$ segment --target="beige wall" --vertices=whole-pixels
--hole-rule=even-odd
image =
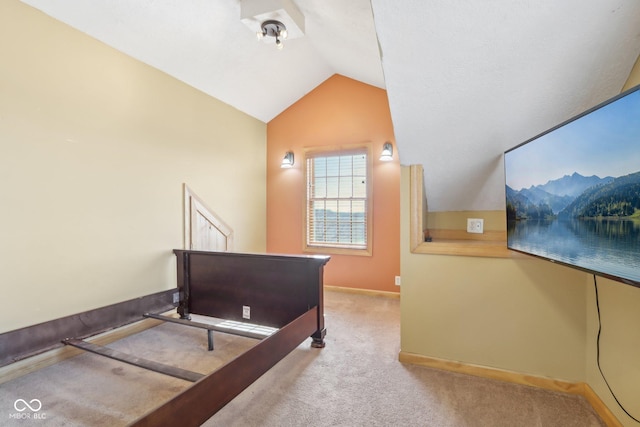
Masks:
[[[635,418],[640,419],[640,327],[640,288],[635,287],[597,277],[600,312],[602,325],[600,344],[600,361],[602,372],[620,402]],[[593,280],[588,278],[587,319],[586,374],[585,380],[600,397],[607,406],[626,427],[639,425],[626,415],[616,402],[608,388],[598,368],[597,361],[596,339],[598,332],[598,318]]]
[[[640,85],[640,55],[635,63],[625,84],[621,90],[624,91],[633,87]]]
[[[600,361],[602,370],[610,386],[620,402],[631,415],[640,421],[640,288],[634,287],[602,278],[597,278],[602,327],[600,347]],[[598,368],[596,358],[596,339],[598,331],[598,317],[593,280],[590,278],[588,286],[587,317],[586,378],[586,382],[590,385],[624,425],[636,426],[639,425],[622,411],[611,394]],[[622,90],[624,91],[640,84],[640,56]]]
[[[409,168],[402,167],[402,219],[401,268],[402,276],[401,299],[401,350],[405,352],[526,373],[578,381],[584,377],[584,361],[586,301],[585,274],[535,259],[507,259],[436,255],[414,254],[409,251],[409,208],[408,204]],[[476,217],[483,217],[482,213],[475,212]]]
[[[484,231],[505,231],[506,212],[503,210],[499,211],[471,211],[427,212],[423,227],[430,230],[466,230],[467,224],[467,218],[478,218],[483,219],[483,227]]]
[[[0,283],[4,305],[0,313],[1,332],[174,287],[176,274],[172,249],[183,246],[182,186],[184,182],[234,229],[236,250],[258,252],[266,249],[266,189],[265,185],[266,125],[158,71],[136,61],[80,33],[15,0],[0,1],[0,203]]]
[[[409,169],[403,166],[401,185],[401,271],[402,277],[401,300],[401,351],[427,356],[589,384],[623,425],[637,425],[617,404],[604,381],[596,363],[598,323],[593,275],[533,258],[507,259],[415,254],[409,251]],[[617,398],[632,415],[640,419],[640,311],[640,289],[596,276],[602,320],[600,355],[601,367]],[[438,228],[464,228],[465,217],[496,218],[493,212],[454,212],[447,219],[445,213],[427,216],[428,226]],[[640,60],[631,73],[625,89],[640,84]]]

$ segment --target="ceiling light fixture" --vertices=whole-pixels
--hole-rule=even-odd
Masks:
[[[266,20],[261,25],[261,31],[257,31],[257,36],[259,40],[265,37],[274,37],[276,46],[278,49],[282,49],[283,45],[282,40],[286,39],[288,34],[285,26],[282,22],[275,20]]]

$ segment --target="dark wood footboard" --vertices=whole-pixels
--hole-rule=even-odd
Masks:
[[[325,333],[323,306],[323,267],[331,259],[327,256],[297,256],[173,250],[177,257],[178,285],[182,295],[178,311],[183,318],[189,318],[191,313],[231,320],[242,321],[278,328],[283,327],[314,307],[318,307],[317,328],[312,335],[315,346],[322,346]]]

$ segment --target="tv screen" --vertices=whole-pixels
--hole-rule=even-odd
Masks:
[[[507,241],[508,248],[640,287],[640,85],[504,152],[506,191]]]

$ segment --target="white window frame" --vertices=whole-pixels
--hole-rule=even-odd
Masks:
[[[324,147],[321,149],[308,149],[305,153],[304,171],[305,193],[304,199],[303,242],[303,248],[304,252],[331,254],[337,254],[367,256],[372,256],[373,226],[372,180],[373,172],[371,150],[370,144],[360,144],[358,145],[335,147]],[[366,193],[365,206],[366,212],[365,219],[366,223],[365,227],[366,241],[364,245],[355,245],[334,243],[314,242],[310,241],[310,214],[312,198],[309,177],[311,171],[309,165],[309,160],[313,158],[351,155],[366,154]],[[358,197],[331,197],[330,200],[362,200]]]

